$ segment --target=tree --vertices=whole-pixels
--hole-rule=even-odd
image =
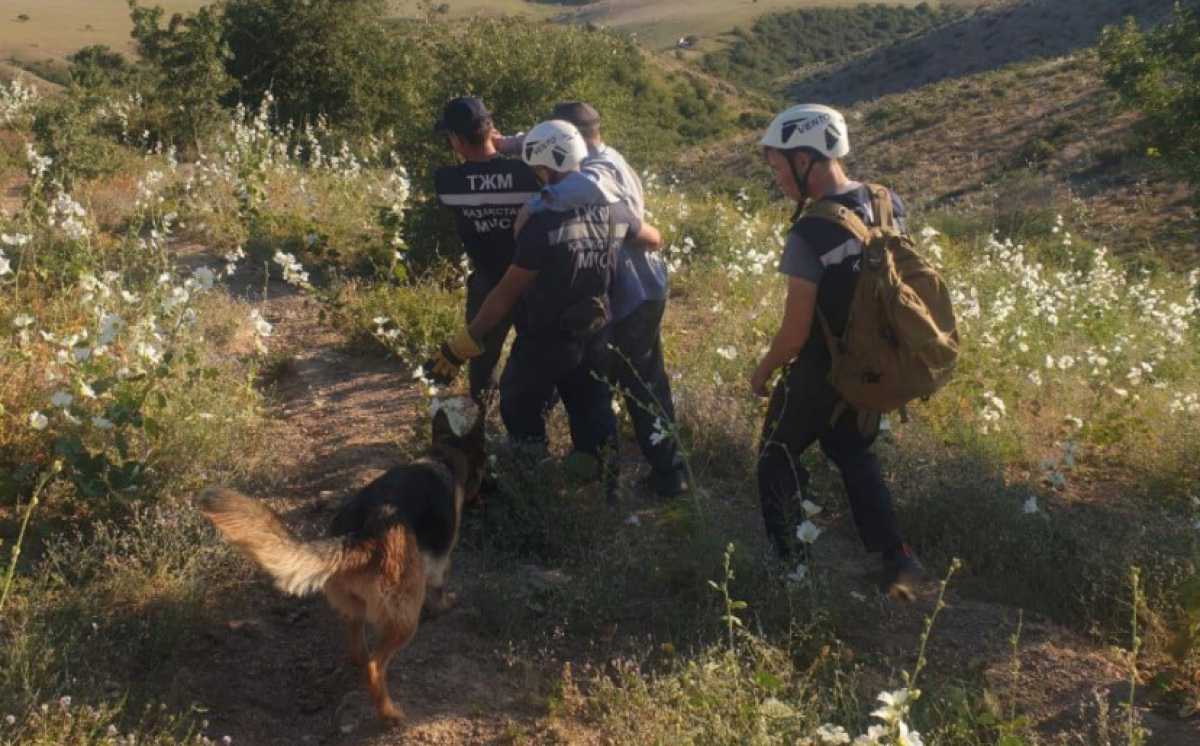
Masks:
[[[139,6],[136,0],[129,0],[133,25],[132,35],[136,42],[139,55],[148,66],[152,77],[151,92],[153,102],[163,108],[165,136],[194,144],[199,149],[204,135],[222,116],[220,100],[234,85],[226,71],[224,66],[229,53],[222,37],[221,17],[218,9],[206,7],[186,16],[175,13],[165,28],[161,25],[163,14],[162,7],[147,8]]]
[[[239,82],[234,97],[253,109],[270,90],[276,102],[278,116],[284,121],[302,123],[324,117],[332,123],[362,132],[386,128],[389,118],[396,114],[398,100],[407,94],[397,77],[397,66],[403,64],[403,50],[398,50],[380,20],[386,9],[380,0],[230,0],[225,5],[222,26],[223,39],[231,53],[226,70]]]
[[[70,64],[69,73],[72,84],[89,89],[97,89],[121,86],[128,82],[133,73],[133,68],[123,56],[106,45],[90,45],[66,57]]]
[[[1167,164],[1195,186],[1200,188],[1200,18],[1195,11],[1177,3],[1171,20],[1155,29],[1143,33],[1132,19],[1127,19],[1123,26],[1106,28],[1102,34],[1098,49],[1105,82],[1116,91],[1125,105],[1141,112],[1143,116],[1137,127],[1151,154],[1161,155]]]

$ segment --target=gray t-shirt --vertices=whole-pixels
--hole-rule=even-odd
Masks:
[[[779,264],[779,272],[818,284],[818,307],[829,322],[833,332],[839,335],[844,329],[860,269],[860,261],[863,249],[862,243],[841,226],[825,219],[802,215],[789,232]],[[869,225],[874,222],[870,193],[864,185],[852,181],[843,191],[827,197],[852,210]],[[898,229],[905,231],[905,209],[899,198],[891,192],[893,212]],[[818,339],[823,345],[822,335],[814,334],[809,339]]]

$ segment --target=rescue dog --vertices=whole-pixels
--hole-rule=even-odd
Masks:
[[[220,487],[207,488],[197,497],[197,506],[227,541],[267,571],[282,592],[302,596],[322,590],[330,604],[346,620],[351,660],[365,670],[366,685],[379,717],[398,722],[404,714],[390,699],[386,675],[389,659],[415,636],[423,606],[431,615],[447,610],[456,600],[445,588],[451,553],[457,540],[463,503],[476,499],[486,465],[482,418],[476,404],[466,396],[434,402],[432,447],[427,458],[388,470],[344,503],[332,521],[329,538],[306,541],[296,537],[264,503]],[[373,650],[368,650],[364,624],[370,624],[378,636]]]

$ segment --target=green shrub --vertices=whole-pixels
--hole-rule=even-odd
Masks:
[[[223,68],[228,51],[221,34],[221,15],[217,7],[204,7],[189,15],[174,14],[165,28],[160,26],[164,10],[160,7],[146,8],[138,6],[137,0],[129,0],[134,37],[139,55],[149,68],[151,81],[149,85],[152,100],[161,110],[163,132],[158,133],[161,139],[181,145],[190,145],[200,148],[202,138],[216,126],[221,113],[219,100],[231,87],[233,82]]]
[[[35,115],[32,128],[37,148],[42,155],[51,159],[44,185],[57,184],[70,191],[80,181],[115,172],[121,163],[120,152],[115,142],[100,131],[100,114],[97,108],[98,102],[90,97],[69,94],[45,105]]]
[[[806,65],[839,61],[862,51],[920,33],[961,16],[962,10],[949,6],[933,8],[926,2],[913,7],[863,3],[853,7],[812,8],[765,15],[754,22],[750,31],[738,29],[731,34],[734,40],[727,48],[706,54],[702,64],[707,71],[744,84],[766,88],[776,79]]]
[[[404,130],[407,119],[414,115],[411,103],[421,97],[427,68],[418,50],[389,34],[381,22],[385,9],[381,0],[320,0],[298,3],[288,0],[230,0],[224,5],[220,23],[221,40],[229,50],[226,69],[237,85],[225,102],[240,102],[255,110],[270,91],[274,99],[275,112],[280,122],[313,123],[322,118],[356,133],[382,132],[395,125]],[[420,130],[427,132],[429,126],[422,121]]]
[[[338,321],[355,342],[375,347],[381,346],[413,366],[420,365],[463,325],[463,290],[448,290],[442,282],[426,281],[396,285],[386,284],[368,285],[350,284],[342,289],[338,298],[339,308]]]
[[[118,731],[135,730],[138,743],[200,743],[191,720],[173,714],[193,703],[176,700],[169,711],[141,710],[168,690],[186,639],[194,633],[196,621],[212,611],[222,594],[242,576],[246,566],[222,543],[215,541],[203,518],[187,507],[140,508],[121,521],[94,521],[86,533],[67,533],[49,541],[31,572],[20,574],[0,631],[0,712],[18,714],[13,726],[0,721],[0,744],[88,745],[105,743],[109,723]],[[36,704],[61,698],[46,709]]]
[[[119,88],[129,84],[135,72],[134,68],[123,56],[106,45],[90,45],[68,56],[67,59],[70,64],[69,72],[72,85],[94,90]]]
[[[1108,27],[1101,35],[1098,50],[1105,80],[1119,95],[1125,106],[1141,111],[1142,118],[1137,127],[1150,154],[1162,157],[1164,163],[1194,186],[1200,187],[1200,83],[1200,13],[1184,4],[1177,4],[1172,19],[1158,28],[1143,33],[1131,18],[1122,27]]]

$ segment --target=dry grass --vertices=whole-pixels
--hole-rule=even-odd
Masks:
[[[131,51],[129,11],[125,0],[12,0],[5,3],[0,18],[0,59],[12,58],[34,62],[61,58],[85,46],[102,43],[123,51]],[[204,0],[158,0],[150,5],[160,5],[169,13],[192,10],[205,4]],[[21,14],[28,15],[28,21],[17,20]]]
[[[548,18],[563,14],[576,17],[580,22],[590,21],[637,33],[652,48],[671,47],[680,36],[691,34],[713,36],[739,25],[747,25],[762,14],[803,7],[846,4],[854,0],[664,0],[646,2],[638,0],[606,0],[583,7],[533,3],[526,0],[448,0],[450,19],[479,15],[528,15],[538,18]],[[15,0],[6,4],[0,19],[0,59],[14,59],[30,62],[61,59],[84,46],[101,43],[127,52],[132,52],[128,11],[125,0]],[[193,10],[206,4],[206,0],[156,0],[168,14]],[[414,17],[420,12],[418,3],[413,0],[397,0],[393,4],[395,15],[402,17]],[[899,3],[914,4],[919,0],[894,0]],[[27,22],[16,19],[22,14],[29,15]]]

